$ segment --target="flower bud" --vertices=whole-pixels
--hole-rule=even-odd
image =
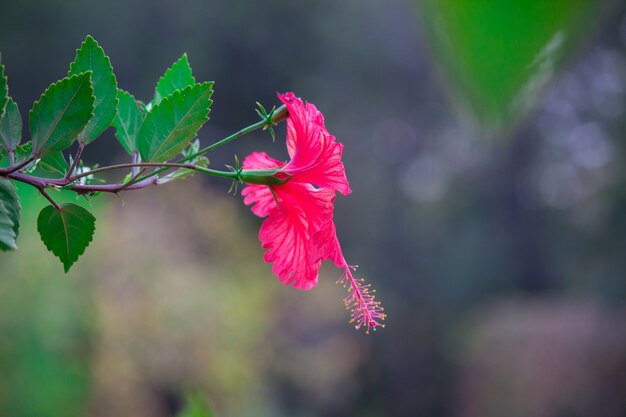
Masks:
[[[279,169],[260,169],[258,170],[242,170],[240,173],[239,178],[243,182],[248,184],[269,185],[280,185],[286,183],[291,176]]]
[[[289,113],[286,106],[286,105],[283,104],[272,113],[271,121],[274,125],[288,118]]]

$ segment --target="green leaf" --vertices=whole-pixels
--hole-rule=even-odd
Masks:
[[[60,259],[64,266],[65,273],[67,273],[76,260],[80,257],[91,242],[95,231],[95,218],[89,211],[78,205],[71,203],[65,203],[58,209],[51,205],[44,208],[40,213],[37,222],[38,230],[43,242],[50,251]]]
[[[69,76],[92,71],[91,79],[95,98],[93,116],[85,128],[83,133],[84,139],[86,144],[90,143],[103,133],[111,124],[116,114],[118,102],[117,97],[117,82],[108,56],[106,56],[103,50],[95,40],[91,36],[87,36],[81,47],[77,52],[74,62],[70,65]]]
[[[178,90],[182,90],[189,86],[196,84],[195,79],[192,74],[192,70],[189,64],[186,54],[183,54],[180,59],[173,64],[158,81],[152,103],[153,106],[157,105],[166,97]]]
[[[33,155],[39,157],[68,148],[83,130],[92,116],[94,102],[93,89],[90,81],[91,71],[63,79],[51,85],[34,105],[30,112],[29,123],[33,146]]]
[[[19,230],[21,207],[15,188],[10,180],[4,178],[0,178],[0,250],[11,250],[17,248],[16,241],[19,234]]]
[[[5,205],[1,200],[0,202],[0,250],[4,251],[13,250],[17,249],[16,236],[14,230],[14,224],[11,219],[8,210]]]
[[[139,148],[142,160],[163,162],[171,159],[183,150],[196,135],[201,126],[208,120],[208,115],[211,103],[212,87],[212,81],[188,87],[181,91],[176,91],[165,99],[148,113],[139,133]]]
[[[32,152],[32,144],[30,141],[25,144],[17,146],[14,151],[14,160],[16,164],[21,162],[30,157]],[[5,150],[0,150],[2,157],[0,160],[0,167],[5,168],[9,166],[9,161]],[[31,166],[31,164],[28,165]]]
[[[187,394],[186,397],[185,406],[182,411],[178,413],[176,417],[213,417],[214,415],[211,410],[206,400],[198,394]]]
[[[142,101],[138,99],[136,101],[141,113],[143,118],[145,118],[145,117],[149,111],[147,104]],[[150,105],[152,105],[151,102]]]
[[[10,98],[9,99],[4,116],[0,121],[0,150],[3,146],[7,150],[14,150],[16,146],[20,143],[22,135],[22,122],[20,113],[16,103]]]
[[[422,13],[422,22],[431,44],[431,49],[438,60],[458,102],[487,127],[504,128],[518,120],[531,106],[553,76],[583,42],[589,30],[596,27],[593,20],[598,17],[603,2],[583,0],[553,1],[537,0],[495,1],[414,0]]]
[[[57,152],[46,156],[41,159],[38,164],[38,167],[49,173],[56,174],[61,177],[65,175],[69,171],[70,167],[62,152]]]
[[[7,104],[9,99],[8,92],[8,85],[7,78],[4,74],[4,65],[0,65],[0,118],[2,118],[4,114],[5,108]]]
[[[29,158],[32,153],[32,142],[30,141],[22,145],[17,146],[14,153],[14,158],[16,163],[19,163]]]
[[[4,65],[0,65],[0,118],[2,118],[9,98],[8,95],[8,87],[7,78],[4,74]]]
[[[113,124],[116,129],[116,137],[126,152],[130,155],[137,149],[137,136],[143,122],[143,115],[136,100],[132,94],[122,90],[118,90],[118,97],[119,101],[117,113],[114,119]]]

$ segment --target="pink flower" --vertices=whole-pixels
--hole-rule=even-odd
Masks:
[[[325,128],[323,116],[314,105],[304,102],[292,93],[279,95],[280,100],[286,105],[289,115],[287,119],[287,149],[291,161],[283,162],[274,159],[263,153],[252,153],[243,162],[242,180],[248,184],[242,192],[245,202],[258,217],[268,217],[261,226],[259,237],[265,252],[264,261],[274,264],[272,270],[285,285],[292,285],[298,289],[309,290],[317,285],[319,268],[324,260],[330,260],[345,273],[341,279],[349,288],[349,293],[344,301],[357,328],[364,326],[368,329],[380,326],[385,317],[382,307],[363,280],[355,279],[352,272],[355,268],[347,264],[338,241],[333,220],[334,200],[337,191],[345,195],[351,192],[341,160],[343,147]]]

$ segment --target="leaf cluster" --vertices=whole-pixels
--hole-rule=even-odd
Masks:
[[[85,147],[100,137],[110,127],[115,127],[115,137],[125,152],[132,156],[134,163],[166,163],[179,155],[186,157],[188,163],[201,167],[208,166],[208,159],[201,156],[192,157],[199,149],[199,142],[194,140],[199,130],[207,121],[212,102],[213,82],[197,83],[185,53],[170,67],[157,82],[152,100],[146,103],[135,98],[130,92],[119,89],[110,59],[95,39],[87,35],[69,68],[67,76],[51,84],[33,105],[28,113],[28,141],[24,142],[25,133],[21,114],[17,104],[10,95],[4,65],[0,64],[0,251],[17,249],[21,207],[14,183],[17,174],[38,188],[51,203],[40,212],[37,225],[43,244],[62,261],[66,273],[91,243],[95,229],[95,217],[85,208],[73,203],[57,205],[46,190],[50,185],[59,184],[58,188],[69,187],[78,192],[86,184],[95,181],[89,173],[93,168],[83,166],[80,158]],[[182,167],[159,179],[158,184],[187,177],[195,171]],[[142,170],[134,169],[119,188],[125,183],[131,185],[141,174]],[[65,153],[72,149],[77,151],[68,160]]]

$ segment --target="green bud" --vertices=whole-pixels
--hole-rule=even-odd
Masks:
[[[264,170],[242,170],[240,173],[239,178],[243,182],[248,184],[271,185],[278,185],[286,183],[292,176],[278,169],[266,169]]]
[[[271,121],[273,124],[277,124],[282,121],[286,119],[288,117],[289,113],[286,106],[282,105],[272,113]]]

